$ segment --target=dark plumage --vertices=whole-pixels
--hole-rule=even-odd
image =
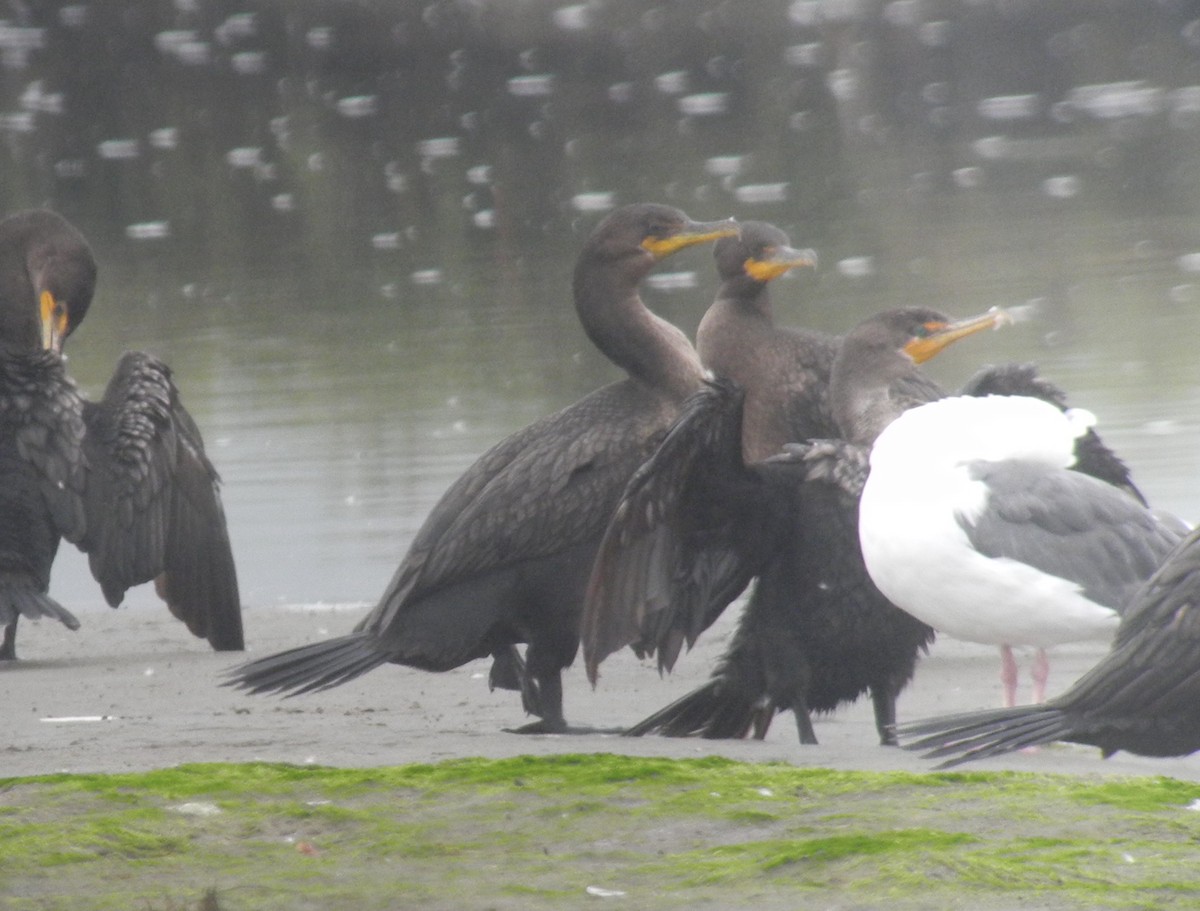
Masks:
[[[561,670],[572,663],[579,644],[578,623],[588,573],[612,508],[632,472],[655,448],[684,401],[701,383],[703,370],[693,347],[678,329],[648,311],[637,294],[637,286],[659,260],[683,247],[735,233],[733,222],[695,223],[673,207],[636,204],[609,214],[585,243],[575,266],[574,293],[577,312],[591,341],[629,375],[497,443],[451,486],[427,518],[376,608],[348,635],[266,657],[237,668],[230,682],[253,691],[304,692],[338,685],[389,661],[438,672],[493,654],[492,684],[521,689],[525,710],[542,718],[521,731],[567,731],[562,709]],[[523,661],[513,645],[529,643]]]
[[[898,731],[907,749],[924,751],[928,758],[945,758],[942,768],[1059,740],[1098,746],[1105,758],[1121,750],[1147,756],[1181,756],[1200,750],[1200,529],[1189,534],[1128,604],[1109,653],[1062,695],[1040,704],[928,719],[904,725]]]
[[[830,373],[840,340],[824,333],[780,326],[775,323],[769,282],[798,267],[816,268],[817,258],[814,251],[793,249],[786,234],[770,224],[744,221],[739,237],[722,239],[713,250],[721,286],[697,328],[696,347],[704,366],[717,376],[733,380],[744,393],[741,426],[744,461],[760,461],[778,453],[784,444],[809,437],[837,435],[827,393]]]
[[[214,469],[205,454],[199,430],[183,406],[167,365],[146,354],[134,352],[123,355],[100,403],[83,401],[65,370],[60,348],[88,312],[95,286],[96,264],[84,237],[61,217],[43,209],[14,214],[0,222],[0,517],[0,624],[6,628],[0,658],[14,659],[18,617],[53,617],[74,630],[79,622],[47,594],[50,572],[60,537],[73,542],[89,555],[89,564],[110,606],[119,606],[128,587],[153,580],[172,613],[219,651],[244,648],[236,575]]]
[[[809,712],[830,711],[870,690],[882,739],[889,739],[896,695],[912,675],[918,655],[933,637],[931,629],[888,603],[873,586],[863,567],[857,544],[857,497],[835,485],[803,483],[806,469],[773,461],[746,467],[727,444],[739,419],[735,387],[717,384],[703,394],[682,420],[696,425],[688,431],[708,450],[704,459],[722,467],[720,474],[686,476],[671,489],[648,477],[627,493],[628,516],[655,514],[643,501],[652,499],[667,519],[639,531],[645,541],[687,541],[692,529],[681,530],[668,505],[689,494],[707,502],[710,510],[731,519],[707,563],[729,563],[759,577],[731,644],[708,683],[634,726],[627,733],[714,737],[764,736],[776,711],[794,710],[801,743],[816,743]],[[857,410],[858,398],[835,395],[837,367],[825,376],[815,375],[806,395],[836,416],[840,405],[855,438],[869,438],[890,409],[901,409],[939,395],[937,387],[915,370],[912,356],[901,354],[903,369],[884,361],[875,373],[880,389],[870,407]],[[958,338],[960,327],[930,310],[893,311],[865,322],[840,343],[834,363],[842,365],[840,373],[858,373],[857,363],[874,357],[876,347],[899,348],[896,336],[927,335],[913,349],[915,357],[931,356],[939,340]],[[644,622],[651,640],[638,642],[643,651],[667,648],[672,661],[681,637],[691,642],[700,629],[693,604],[680,595],[676,584],[674,601]],[[685,550],[674,577],[685,580],[714,574]],[[706,626],[733,596],[704,607]],[[808,436],[825,433],[820,423],[810,423]],[[613,525],[626,514],[623,502]],[[864,456],[858,484],[866,477]],[[625,568],[617,556],[611,566]]]
[[[794,268],[816,266],[813,251],[793,249],[783,231],[762,222],[746,222],[737,237],[721,239],[713,249],[721,285],[697,332],[697,349],[709,370],[736,383],[736,396],[728,386],[714,388],[693,398],[669,435],[631,481],[596,561],[583,620],[585,659],[593,682],[602,658],[633,642],[643,654],[657,651],[660,669],[671,669],[685,639],[689,645],[748,584],[768,557],[776,533],[756,497],[730,489],[728,497],[712,498],[709,488],[740,483],[742,462],[778,452],[786,441],[835,432],[824,392],[837,344],[830,336],[775,327],[767,283]]]

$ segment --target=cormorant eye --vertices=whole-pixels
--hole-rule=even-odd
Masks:
[[[943,327],[943,324],[930,322],[919,325],[913,333],[914,338],[922,339],[927,338],[934,334]]]

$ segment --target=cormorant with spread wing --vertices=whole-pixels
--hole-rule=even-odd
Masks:
[[[773,317],[769,283],[796,268],[816,268],[816,253],[791,247],[786,233],[768,223],[742,222],[739,235],[718,240],[713,252],[721,284],[697,331],[697,350],[705,366],[716,375],[736,382],[742,393],[732,425],[705,413],[712,396],[705,394],[689,404],[689,414],[637,475],[629,490],[648,484],[663,495],[663,503],[647,504],[655,514],[671,513],[652,535],[641,536],[618,521],[600,551],[583,620],[585,656],[591,677],[601,658],[634,641],[642,653],[658,653],[660,670],[671,669],[685,640],[689,643],[744,589],[768,558],[768,540],[776,533],[765,515],[755,522],[738,507],[759,508],[753,500],[711,497],[710,484],[720,484],[733,475],[721,459],[708,460],[714,452],[750,462],[777,453],[791,440],[837,435],[825,390],[839,340],[828,335],[776,326]],[[687,621],[647,640],[640,627],[646,614],[666,618],[688,617]],[[710,423],[715,431],[731,433],[728,447],[694,437],[694,431],[707,432]],[[670,583],[677,566],[687,566],[691,582],[680,587]],[[637,508],[632,509],[629,522],[642,521]],[[741,454],[732,452],[740,439]]]
[[[585,655],[593,678],[601,659],[627,642],[643,653],[659,652],[660,667],[670,668],[684,640],[690,644],[738,593],[720,581],[752,574],[759,577],[731,644],[708,683],[630,728],[629,734],[662,733],[673,736],[763,737],[776,712],[793,709],[801,743],[817,743],[809,712],[827,711],[870,690],[881,739],[890,743],[896,695],[912,675],[919,652],[933,637],[929,627],[890,604],[872,585],[861,562],[857,540],[857,500],[835,485],[804,483],[805,469],[772,461],[747,465],[737,445],[743,423],[740,387],[720,381],[695,397],[654,458],[634,477],[612,523],[596,565],[584,626]],[[827,399],[836,425],[850,426],[849,437],[868,442],[896,412],[942,394],[916,367],[951,342],[996,324],[996,315],[957,322],[926,308],[890,311],[865,321],[838,343],[829,375],[816,375],[804,394],[816,401]],[[866,381],[865,363],[871,363],[875,394],[869,400],[856,394]],[[857,378],[848,388],[837,385],[837,375]]]
[[[109,605],[118,607],[129,587],[152,580],[172,613],[219,651],[244,648],[237,580],[214,468],[206,456],[199,430],[182,404],[167,364],[139,351],[124,354],[100,402],[84,401],[65,371],[62,345],[85,317],[94,293],[97,269],[92,251],[81,233],[60,216],[48,210],[28,210],[0,220],[0,517],[0,623],[5,629],[0,659],[14,659],[18,618],[50,617],[75,630],[79,620],[48,595],[51,567],[62,538],[88,553],[90,567]]]

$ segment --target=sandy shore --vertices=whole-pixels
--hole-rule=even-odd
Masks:
[[[388,765],[472,756],[596,752],[682,757],[720,755],[738,759],[862,770],[927,770],[931,765],[914,754],[878,745],[868,699],[815,721],[819,747],[800,747],[790,713],[778,717],[765,742],[620,737],[609,734],[570,736],[519,736],[502,730],[526,722],[515,693],[487,691],[485,661],[442,675],[389,666],[332,691],[290,699],[249,695],[218,685],[222,672],[243,660],[241,655],[213,653],[162,609],[85,612],[82,629],[74,633],[50,623],[22,624],[17,663],[0,668],[4,697],[3,777],[62,771],[82,772],[143,770],[186,762],[261,760],[346,766]],[[566,674],[566,712],[571,723],[613,729],[635,721],[705,680],[733,625],[728,615],[679,664],[674,675],[661,680],[653,667],[627,652],[606,661],[599,687],[591,691],[579,664]],[[902,720],[999,704],[998,659],[994,649],[942,639],[921,665],[898,706]],[[1159,760],[1120,755],[1104,761],[1095,749],[1066,745],[974,764],[979,769],[1008,769],[1093,775],[1163,775],[1200,781],[1200,759]],[[245,613],[246,634],[255,656],[350,630],[362,610],[255,608]],[[1062,690],[1105,651],[1102,645],[1063,647],[1053,652],[1051,693]]]

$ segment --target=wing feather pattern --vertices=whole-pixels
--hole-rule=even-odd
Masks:
[[[763,487],[756,476],[743,467],[741,449],[742,391],[731,381],[717,379],[692,396],[657,451],[631,478],[606,532],[594,566],[584,610],[582,637],[588,675],[594,682],[603,659],[628,644],[645,656],[657,653],[660,670],[670,670],[685,644],[689,647],[749,583],[765,559],[759,541],[771,537],[771,512],[762,501]]]
[[[100,403],[86,403],[83,416],[88,429],[83,444],[88,467],[84,505],[88,529],[80,544],[110,606],[119,605],[129,587],[153,580],[172,614],[184,622],[195,636],[206,638],[216,650],[241,650],[244,645],[236,574],[219,489],[219,476],[206,456],[199,430],[182,404],[166,364],[144,353],[130,352],[121,359]]]

